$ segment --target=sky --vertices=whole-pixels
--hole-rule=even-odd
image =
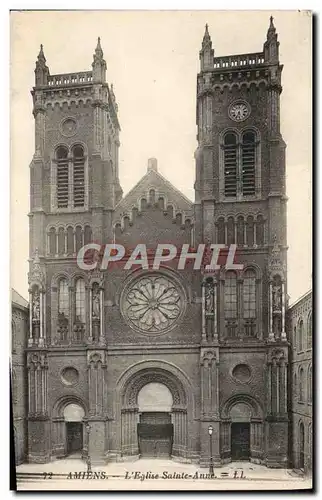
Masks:
[[[196,133],[196,77],[199,70],[199,52],[206,22],[208,26],[216,56],[262,51],[269,23],[269,16],[273,15],[280,42],[280,61],[284,66],[282,77],[283,92],[281,96],[281,131],[286,144],[286,173],[288,204],[288,290],[291,304],[311,288],[312,219],[311,184],[312,180],[311,55],[311,15],[304,11],[73,11],[11,11],[11,43],[10,66],[11,98],[11,140],[10,144],[11,164],[11,284],[23,297],[28,297],[28,260],[29,167],[34,151],[34,123],[30,91],[33,87],[35,62],[42,42],[51,74],[91,70],[94,50],[99,35],[107,64],[107,81],[113,84],[119,108],[119,120],[121,125],[119,166],[121,183],[125,195],[146,172],[148,157],[157,157],[159,172],[193,201],[194,196]]]

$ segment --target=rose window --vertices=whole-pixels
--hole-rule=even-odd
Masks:
[[[173,327],[181,315],[183,310],[183,296],[179,287],[176,283],[166,276],[156,275],[148,275],[140,278],[133,283],[127,288],[123,297],[123,314],[131,326],[144,332],[149,333],[160,333]]]

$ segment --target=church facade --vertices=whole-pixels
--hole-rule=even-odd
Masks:
[[[106,81],[106,65],[99,39],[90,72],[51,75],[41,46],[36,65],[33,95],[35,126],[35,152],[31,163],[30,254],[29,290],[30,294],[30,318],[27,354],[28,382],[28,461],[41,463],[79,453],[101,462],[161,456],[208,466],[211,452],[214,465],[244,459],[274,467],[286,467],[288,463],[288,342],[285,329],[286,287],[286,249],[285,145],[280,130],[281,65],[276,30],[271,19],[262,52],[215,57],[207,26],[200,51],[200,71],[197,77],[197,133],[195,203],[189,200],[159,173],[156,159],[149,159],[146,174],[127,195],[123,196],[118,170],[119,134],[118,107],[112,85]],[[223,253],[236,244],[240,270],[193,269],[193,264],[178,271],[176,259],[163,262],[156,271],[151,265],[156,246],[161,243],[182,248],[187,244],[191,253],[201,244],[221,244]],[[140,243],[147,246],[148,268],[137,265],[127,268],[118,262],[104,271],[97,267],[87,272],[78,266],[76,258],[80,249],[91,242],[123,245],[126,255]]]

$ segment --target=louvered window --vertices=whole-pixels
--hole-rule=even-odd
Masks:
[[[69,183],[68,153],[67,149],[63,147],[59,147],[56,152],[57,166],[57,204],[58,208],[63,208],[68,207]]]
[[[73,150],[73,205],[76,209],[76,207],[83,207],[85,203],[85,164],[84,151],[81,146],[75,146]]]
[[[223,148],[224,176],[224,196],[227,198],[239,198],[253,196],[256,194],[256,166],[257,158],[256,149],[257,145],[255,132],[246,130],[240,138],[237,134],[232,132],[227,132],[224,137]]]
[[[86,181],[86,160],[83,146],[79,145],[75,145],[71,150],[64,146],[59,146],[56,150],[54,162],[55,164],[55,171],[54,176],[56,186],[55,197],[53,203],[54,207],[59,209],[76,210],[80,208],[84,208],[86,204],[86,194],[87,190]]]
[[[237,191],[237,139],[235,134],[229,133],[225,135],[224,144],[224,157],[225,179],[225,197],[236,197]]]
[[[255,136],[253,132],[247,132],[243,135],[242,150],[242,192],[243,196],[251,196],[255,194]]]

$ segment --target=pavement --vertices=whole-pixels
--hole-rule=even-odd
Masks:
[[[163,490],[167,491],[182,490],[290,490],[300,490],[312,488],[312,479],[304,477],[289,469],[273,469],[248,462],[233,462],[219,468],[214,468],[214,476],[210,477],[208,469],[201,468],[196,464],[177,463],[171,460],[159,459],[142,459],[131,462],[121,462],[98,466],[92,466],[92,473],[88,475],[86,463],[78,458],[59,459],[46,464],[22,464],[17,467],[17,490],[81,490],[128,491],[132,490],[143,491]]]

